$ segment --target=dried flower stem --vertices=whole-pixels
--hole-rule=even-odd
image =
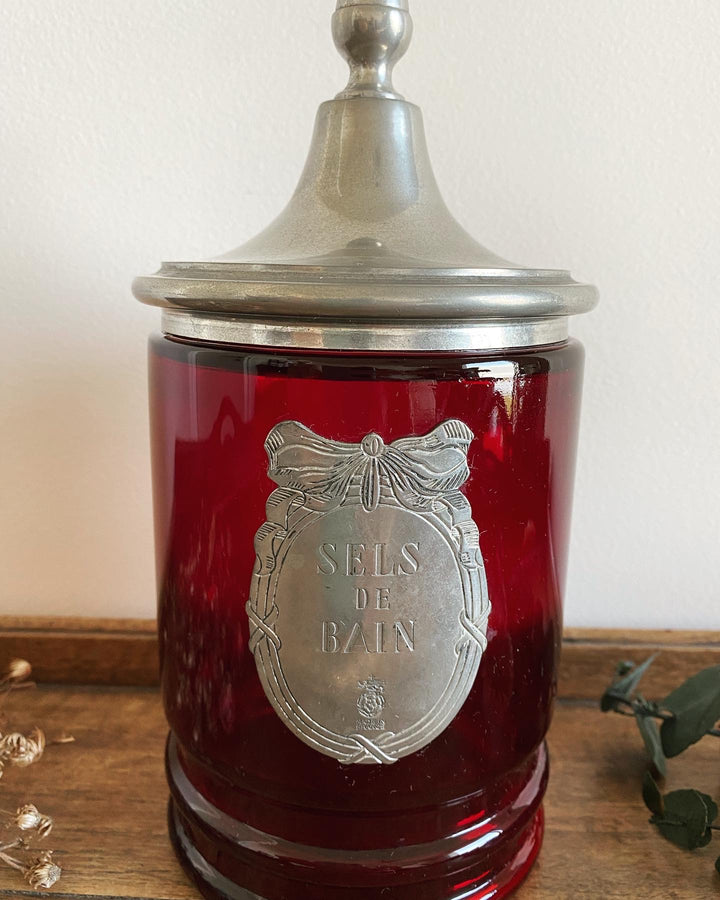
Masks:
[[[10,694],[12,692],[28,689],[33,689],[37,687],[36,681],[27,681],[20,683],[15,683],[5,680],[0,682],[0,689],[3,693],[3,698]]]
[[[50,888],[61,878],[62,870],[52,859],[53,851],[47,850],[42,851],[30,861],[23,862],[6,851],[15,850],[30,851],[30,844],[22,836],[0,845],[0,862],[22,873],[33,890]],[[36,726],[28,736],[17,732],[0,735],[0,777],[5,765],[24,767],[36,762],[43,755],[46,745],[45,733]],[[52,818],[39,812],[35,804],[25,804],[17,809],[14,815],[8,814],[9,820],[4,827],[13,827],[28,835],[42,839],[48,836],[53,826]],[[12,691],[36,686],[28,680],[33,668],[26,660],[14,659],[10,663],[5,674],[0,677],[0,710]],[[63,733],[59,738],[51,742],[57,744],[73,742],[73,736]],[[5,716],[1,713],[0,720],[4,722]]]
[[[23,838],[18,837],[9,842],[4,844],[0,844],[0,852],[4,852],[8,850],[25,847],[25,842]]]
[[[7,854],[3,851],[0,851],[0,861],[13,868],[24,873],[27,867],[23,863]],[[14,844],[8,845],[7,850],[21,845],[16,843]]]

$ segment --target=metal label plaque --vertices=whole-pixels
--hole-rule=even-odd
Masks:
[[[247,609],[250,622],[250,645],[266,695],[288,728],[307,745],[344,763],[389,764],[426,746],[446,728],[463,704],[473,684],[484,649],[490,607],[477,527],[468,501],[459,489],[469,476],[467,452],[474,435],[462,421],[450,419],[425,436],[404,438],[387,445],[378,434],[368,434],[359,445],[327,440],[297,422],[284,422],[272,429],[265,444],[269,460],[269,476],[279,486],[267,499],[267,520],[255,535],[256,564]]]

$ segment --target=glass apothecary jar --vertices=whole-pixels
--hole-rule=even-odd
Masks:
[[[321,106],[305,171],[287,210],[264,233],[235,252],[208,262],[164,264],[159,273],[134,282],[138,298],[163,307],[163,330],[150,343],[150,394],[163,697],[171,732],[167,750],[171,831],[179,855],[206,896],[274,900],[500,898],[521,882],[539,850],[548,762],[544,745],[555,689],[583,362],[583,348],[568,336],[568,317],[593,308],[596,292],[562,271],[519,268],[494,256],[469,237],[451,217],[438,192],[427,155],[420,111],[394,92],[390,73],[411,39],[411,21],[405,0],[371,4],[339,2],[332,32],[352,71],[345,91]]]

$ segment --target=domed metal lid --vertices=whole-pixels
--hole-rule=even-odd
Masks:
[[[237,249],[209,261],[165,262],[157,274],[136,279],[132,287],[138,300],[165,308],[164,329],[170,333],[203,339],[263,345],[372,350],[441,350],[484,349],[542,344],[565,339],[568,316],[590,310],[597,302],[596,288],[575,282],[566,271],[524,268],[503,260],[480,245],[455,221],[442,199],[429,161],[420,109],[404,100],[392,87],[392,69],[409,45],[413,27],[406,0],[375,2],[339,0],[332,22],[334,41],[351,66],[348,85],[336,98],[321,105],[307,162],[294,196],[282,214],[258,236]]]

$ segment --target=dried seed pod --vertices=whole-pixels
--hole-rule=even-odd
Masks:
[[[41,819],[41,815],[35,804],[28,804],[19,807],[13,820],[13,824],[21,830],[32,830],[36,828]]]
[[[53,821],[51,817],[41,814],[34,804],[26,804],[18,809],[12,823],[21,830],[26,831],[36,830],[40,838],[47,837],[51,831],[53,826]]]
[[[3,680],[13,682],[23,681],[29,677],[32,671],[32,666],[27,660],[16,658],[10,661],[7,671]]]
[[[0,738],[0,762],[21,767],[29,766],[41,757],[45,748],[45,735],[41,729],[35,728],[28,737],[18,733],[12,733]]]
[[[47,889],[52,887],[61,877],[62,871],[60,867],[52,861],[52,851],[43,851],[33,863],[24,870],[25,877],[32,889]]]

